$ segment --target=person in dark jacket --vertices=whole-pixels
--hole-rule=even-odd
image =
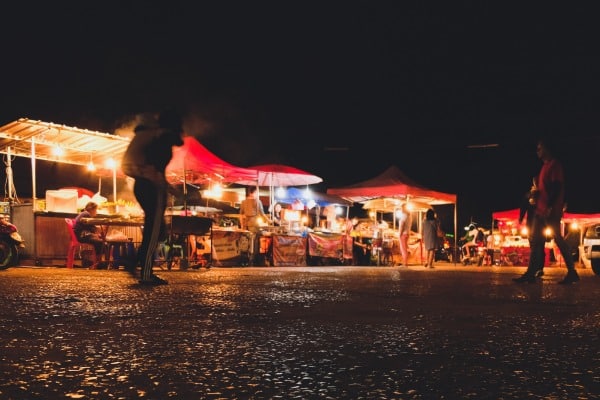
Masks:
[[[140,283],[147,285],[155,285],[168,284],[165,280],[153,274],[154,253],[159,242],[167,238],[164,215],[166,209],[167,193],[171,187],[165,177],[165,170],[172,157],[172,147],[183,145],[182,136],[183,132],[181,115],[173,111],[166,111],[157,116],[150,114],[143,114],[138,117],[138,122],[134,130],[135,134],[123,157],[122,168],[125,174],[135,179],[134,188],[134,194],[144,213],[144,221],[142,241],[137,254],[137,264],[141,266]],[[135,268],[129,272],[135,273]]]

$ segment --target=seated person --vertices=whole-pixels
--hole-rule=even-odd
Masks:
[[[99,228],[95,225],[83,222],[81,218],[92,218],[96,216],[98,205],[94,202],[89,201],[86,205],[83,211],[76,217],[74,227],[74,232],[79,242],[92,244],[95,249],[97,260],[95,261],[99,261],[102,255],[104,247],[104,239],[101,234]]]
[[[9,222],[2,216],[0,216],[0,233],[3,234],[12,234],[12,233],[17,231],[17,229],[15,225]]]
[[[282,222],[283,215],[282,210],[282,206],[280,203],[276,203],[273,208],[273,219],[272,221],[275,226],[281,226]]]

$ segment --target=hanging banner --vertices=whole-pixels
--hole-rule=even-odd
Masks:
[[[273,262],[275,266],[306,266],[306,255],[307,239],[303,237],[298,236],[273,235],[273,244],[272,242],[273,250]]]
[[[309,255],[315,257],[333,258],[340,259],[342,255],[343,248],[342,235],[338,234],[331,234],[323,235],[312,233],[308,233],[308,247]]]
[[[213,262],[215,266],[231,266],[240,265],[242,252],[247,252],[250,250],[251,236],[250,232],[241,231],[215,230],[212,231],[212,250]]]
[[[349,235],[337,234],[327,234],[325,235],[313,233],[308,233],[308,247],[309,255],[313,257],[335,258],[338,259],[344,258],[345,259],[352,259],[353,238]]]

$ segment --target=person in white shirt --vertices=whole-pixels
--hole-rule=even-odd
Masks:
[[[412,225],[412,217],[406,203],[403,203],[401,207],[401,212],[399,218],[399,240],[400,248],[402,259],[403,266],[408,266],[409,251],[408,246],[408,241]]]

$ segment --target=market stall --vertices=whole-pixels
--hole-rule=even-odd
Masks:
[[[7,197],[11,205],[13,221],[26,241],[26,247],[23,252],[23,258],[33,258],[38,265],[44,259],[65,258],[69,236],[68,230],[64,219],[76,216],[77,208],[76,204],[77,196],[73,199],[53,191],[48,191],[38,198],[38,180],[37,161],[41,160],[78,166],[89,169],[93,169],[112,178],[112,203],[117,204],[117,190],[118,164],[129,143],[128,138],[95,131],[23,118],[0,127],[0,153],[6,154]],[[13,157],[25,157],[31,160],[31,200],[22,203],[15,194],[12,166]]]
[[[255,170],[235,166],[220,158],[209,150],[195,138],[187,135],[183,140],[183,145],[178,147],[174,147],[172,158],[166,169],[166,176],[170,183],[182,183],[205,184],[209,186],[216,184],[230,183],[242,180],[251,180],[256,179],[257,173]]]
[[[457,222],[456,209],[457,195],[435,191],[418,184],[409,178],[399,169],[395,166],[391,166],[381,174],[370,179],[345,187],[328,189],[327,193],[339,196],[350,201],[363,204],[364,209],[368,207],[375,212],[395,212],[402,203],[406,203],[417,213],[433,206],[450,204],[454,205],[454,231],[455,242],[457,237],[456,226]],[[421,254],[421,249],[414,249],[410,252],[412,257],[417,257],[417,254]],[[416,219],[417,227],[421,219],[418,215]],[[392,229],[396,226],[394,221]],[[372,220],[377,220],[375,215]]]
[[[496,211],[492,213],[492,230],[497,229],[497,238],[495,242],[501,256],[508,255],[508,263],[527,263],[529,258],[529,245],[526,238],[527,232],[522,232],[523,227],[519,220],[520,209],[510,209],[508,210]],[[582,245],[583,239],[582,235],[584,231],[582,228],[594,224],[600,223],[600,213],[575,213],[565,212],[561,221],[562,235],[567,239],[574,234],[577,236],[571,245],[578,247]],[[546,248],[546,256],[550,258],[550,252],[555,246],[553,241],[548,241]],[[554,252],[555,257],[561,260],[560,252],[556,248]]]
[[[272,215],[272,206],[275,202],[275,188],[279,188],[297,186],[306,186],[322,182],[322,178],[300,169],[294,167],[281,164],[264,164],[250,167],[248,169],[255,171],[255,175],[249,179],[237,179],[236,183],[244,185],[262,187],[267,187],[269,191],[269,198],[268,207]]]
[[[496,211],[492,213],[493,224],[491,228],[498,228],[501,234],[510,235],[516,235],[520,234],[519,209],[509,209],[511,210]],[[600,223],[600,213],[577,213],[565,212],[561,221],[564,230],[566,224],[576,224],[580,226],[585,226],[597,223]],[[563,236],[565,233],[563,229]]]
[[[297,205],[293,205],[284,211],[284,215],[278,225],[265,225],[258,236],[260,252],[259,262],[279,266],[306,265],[307,249],[307,226],[302,214],[309,211],[307,205],[300,201]],[[280,164],[264,164],[247,168],[255,171],[255,175],[249,179],[238,179],[236,183],[248,186],[266,187],[268,191],[268,200],[267,209],[273,222],[276,189],[288,188],[295,186],[307,186],[321,182],[322,178],[297,168]]]

